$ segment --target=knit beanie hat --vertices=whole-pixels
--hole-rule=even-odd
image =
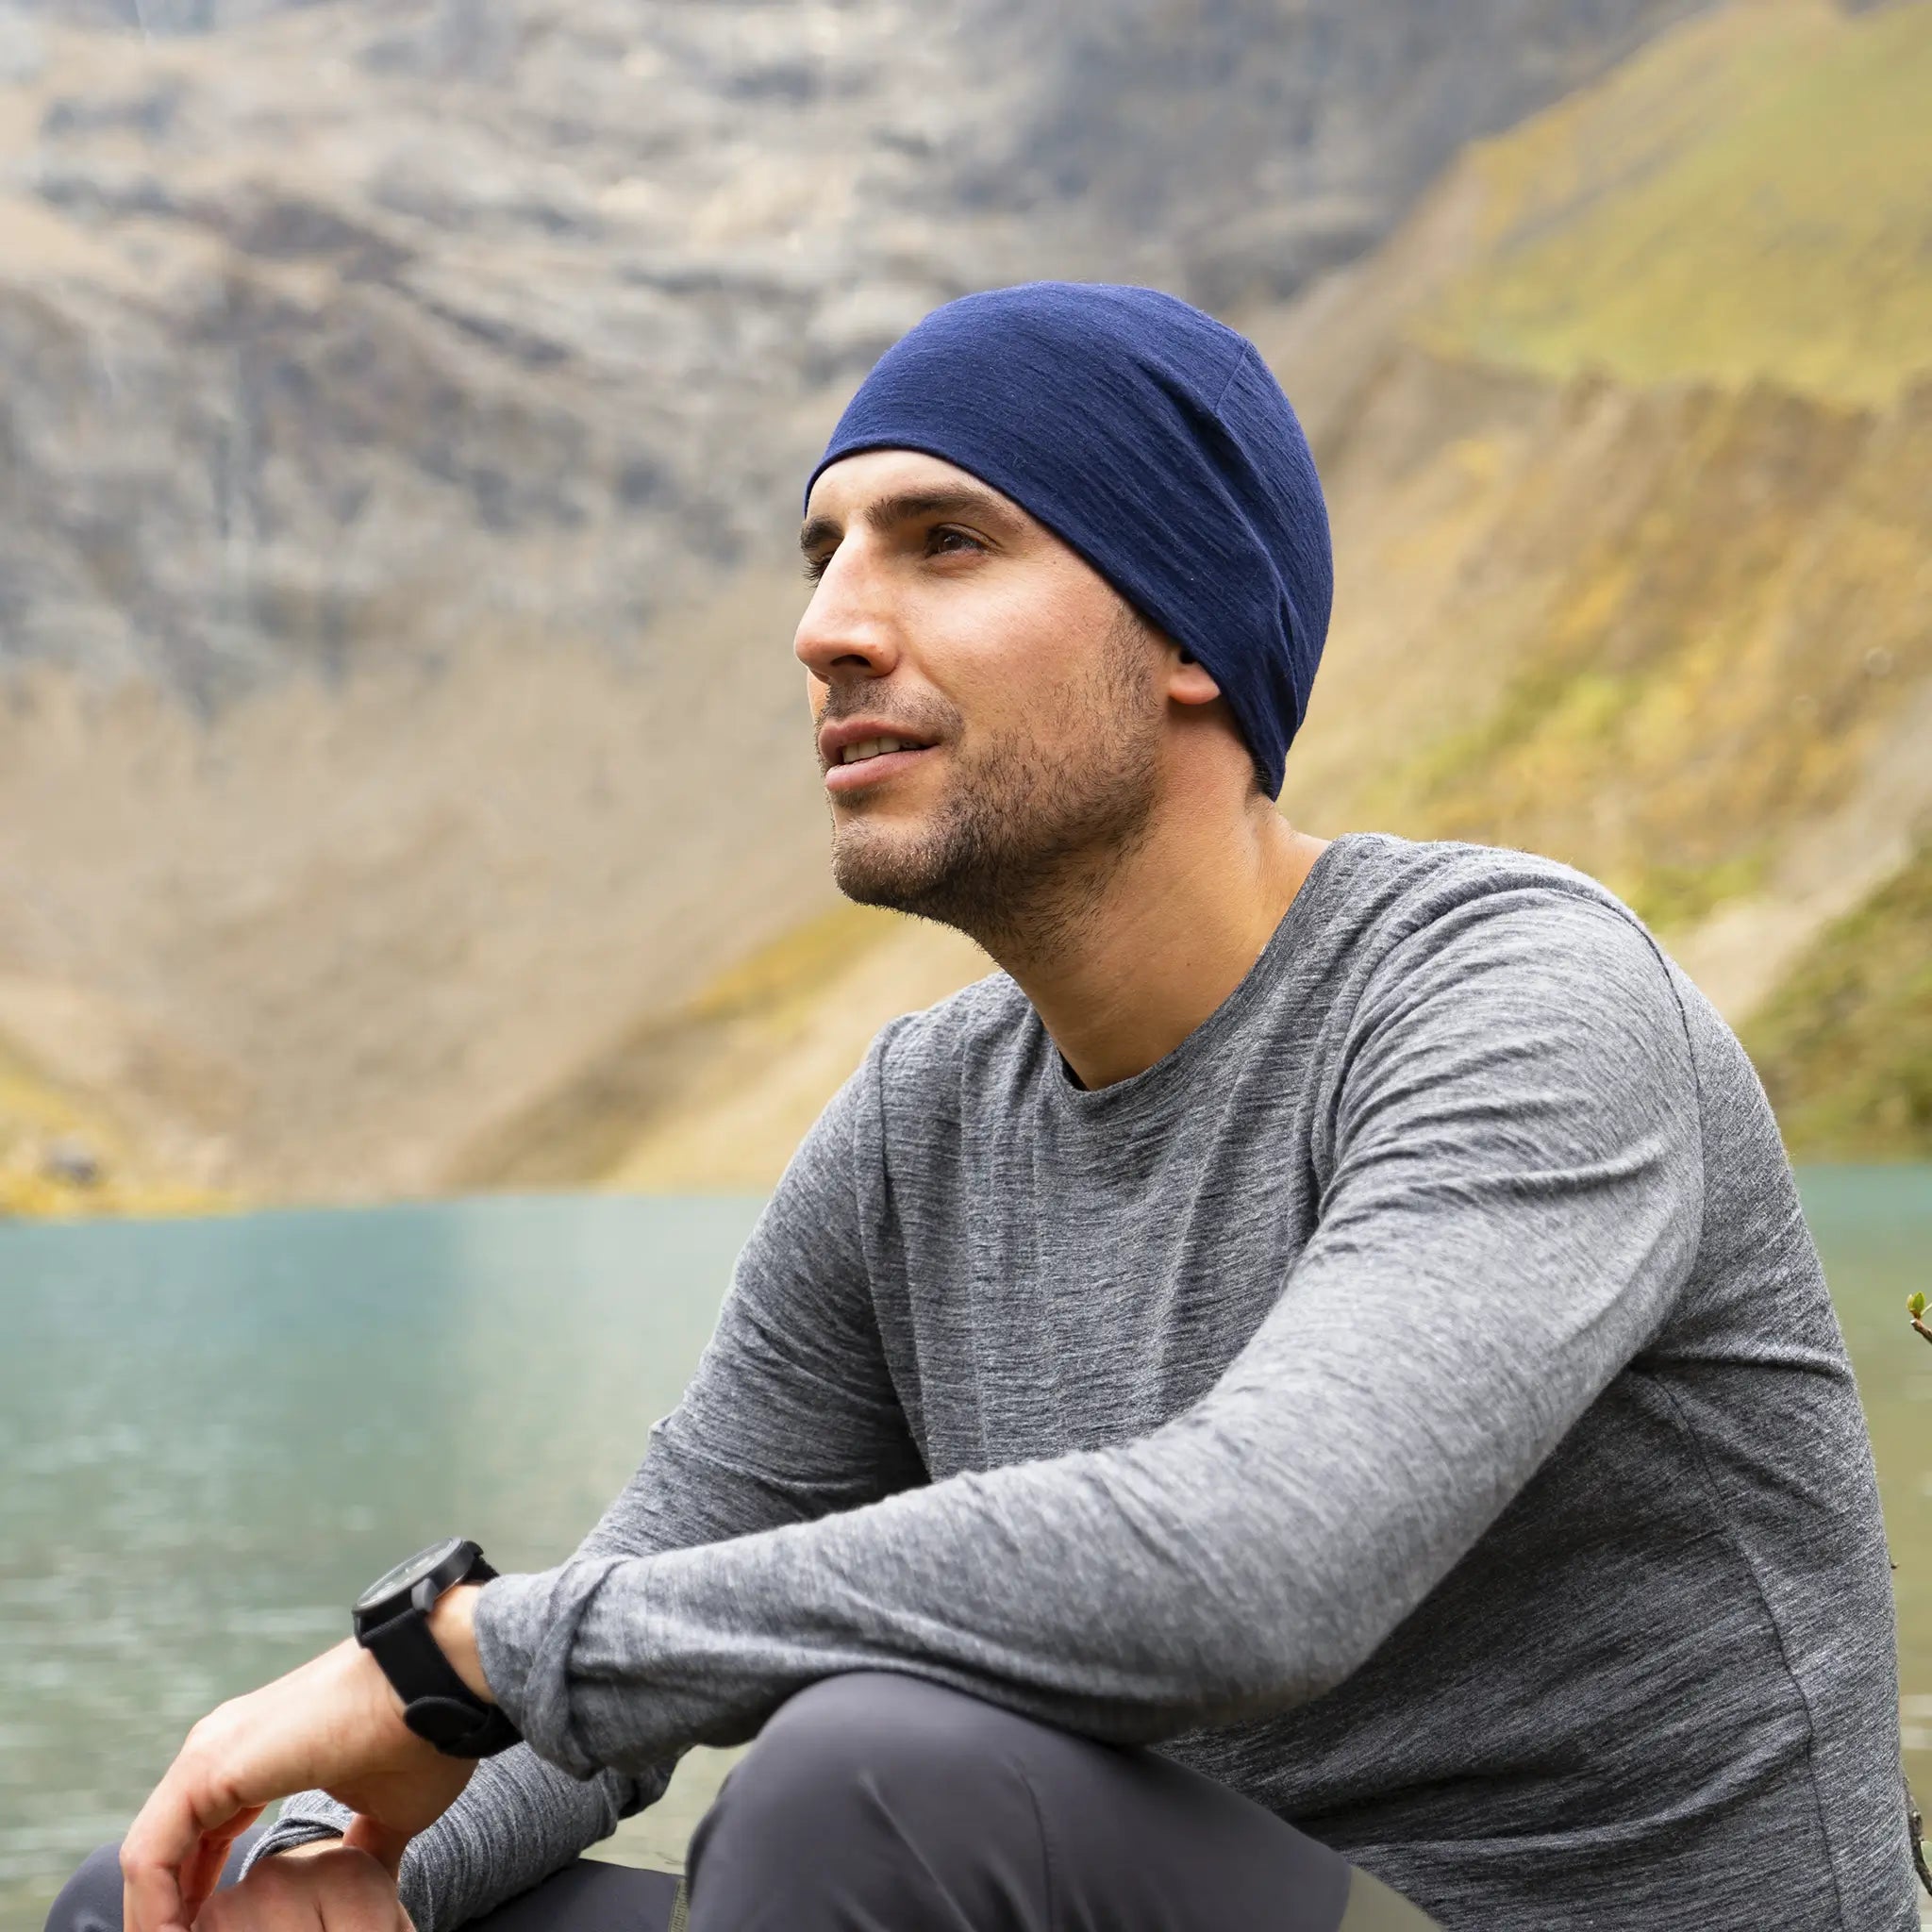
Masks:
[[[843,412],[805,491],[830,464],[860,451],[898,447],[934,456],[972,474],[1011,499],[1074,548],[1147,620],[1206,666],[1228,702],[1269,796],[1280,792],[1286,752],[1304,718],[1333,601],[1326,508],[1307,440],[1286,396],[1250,341],[1179,298],[1135,286],[1039,282],[967,295],[931,312],[883,356]]]

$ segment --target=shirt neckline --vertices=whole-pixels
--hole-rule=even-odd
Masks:
[[[1330,862],[1341,849],[1364,834],[1341,834],[1327,842],[1252,965],[1219,1006],[1163,1057],[1141,1072],[1094,1091],[1080,1086],[1030,1004],[1028,1011],[1043,1049],[1044,1079],[1052,1102],[1076,1118],[1091,1120],[1107,1113],[1138,1108],[1191,1078],[1239,1027],[1253,1005],[1277,978],[1284,959],[1294,951],[1299,933],[1307,924],[1341,861]]]

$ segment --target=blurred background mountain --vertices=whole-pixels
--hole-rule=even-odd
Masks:
[[[1932,1153],[1932,0],[1851,9],[1818,0],[155,0],[21,7],[0,5],[0,1209],[188,1205],[223,1196],[346,1198],[500,1185],[764,1186],[878,1023],[987,969],[963,940],[838,901],[789,633],[806,594],[790,561],[799,483],[842,401],[880,349],[930,307],[968,289],[1044,275],[1156,282],[1253,333],[1309,423],[1332,500],[1341,574],[1335,629],[1283,804],[1300,824],[1517,842],[1581,864],[1630,897],[1746,1036],[1800,1154]]]

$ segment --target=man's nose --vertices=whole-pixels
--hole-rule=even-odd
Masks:
[[[897,632],[883,583],[848,543],[832,557],[798,625],[794,640],[794,654],[808,671],[824,684],[889,675],[899,658]]]

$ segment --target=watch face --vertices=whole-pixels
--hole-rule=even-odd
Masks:
[[[371,1610],[407,1591],[456,1551],[464,1539],[450,1537],[431,1545],[397,1565],[367,1589],[356,1604],[355,1610],[358,1614]]]

